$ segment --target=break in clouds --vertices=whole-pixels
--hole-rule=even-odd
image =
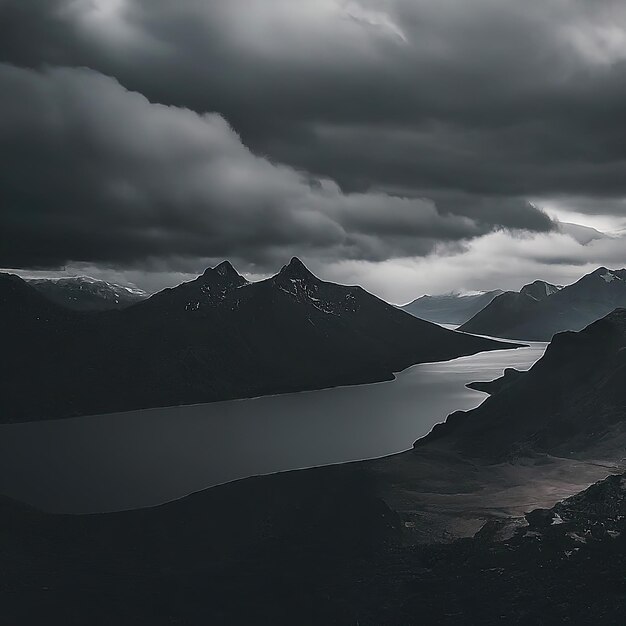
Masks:
[[[163,0],[6,0],[0,3],[0,134],[2,167],[1,266],[26,269],[80,265],[120,274],[147,268],[158,274],[199,271],[212,259],[229,257],[253,273],[273,271],[291,254],[301,255],[325,276],[360,282],[395,300],[410,299],[419,290],[473,289],[490,276],[501,288],[539,277],[564,282],[590,264],[624,265],[621,238],[558,223],[573,222],[615,232],[626,218],[626,131],[622,122],[626,96],[626,7],[619,0],[441,1],[430,0],[342,1],[231,0],[167,2]]]

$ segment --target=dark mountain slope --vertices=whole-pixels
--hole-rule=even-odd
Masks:
[[[67,317],[62,308],[51,302],[37,291],[30,287],[26,282],[16,275],[4,273],[0,273],[0,320],[3,326],[20,322],[29,323],[39,317],[48,320],[55,320]]]
[[[580,330],[594,321],[606,315],[616,308],[626,306],[626,270],[608,270],[602,267],[573,284],[545,296],[537,298],[544,290],[535,283],[532,291],[528,285],[519,293],[507,292],[496,298],[484,309],[463,325],[460,330],[472,333],[511,338],[522,338],[526,340],[549,340],[554,334],[567,330]]]
[[[467,321],[489,304],[498,296],[503,293],[500,289],[482,293],[469,295],[455,294],[431,296],[425,295],[399,308],[421,319],[441,324],[462,324]]]
[[[73,416],[147,407],[211,401],[390,379],[395,372],[415,363],[449,359],[483,350],[511,348],[511,344],[504,344],[452,332],[410,316],[357,287],[345,287],[321,281],[295,259],[272,278],[251,285],[227,263],[208,270],[198,279],[164,291],[125,310],[96,313],[57,312],[53,322],[24,326],[21,321],[21,303],[18,298],[3,307],[14,322],[3,330],[21,338],[5,356],[10,366],[0,385],[5,404],[4,421]],[[42,311],[54,307],[22,281],[20,287],[27,308],[39,296]]]
[[[617,310],[578,333],[567,332],[556,335],[541,360],[527,373],[516,376],[503,392],[494,394],[472,412],[453,414],[445,424],[437,426],[430,436],[416,444],[422,446],[438,438],[443,438],[465,454],[498,458],[529,452],[539,452],[572,457],[588,457],[606,454],[614,456],[624,441],[626,410],[626,309]]]
[[[100,311],[116,309],[121,309],[146,299],[148,294],[139,289],[127,287],[83,276],[58,279],[29,279],[27,282],[52,301],[69,309],[80,311]]]

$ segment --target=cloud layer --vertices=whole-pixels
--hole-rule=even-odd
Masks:
[[[345,193],[329,179],[316,179],[253,154],[219,114],[198,114],[191,110],[152,103],[140,94],[127,91],[116,80],[87,69],[53,69],[40,72],[1,64],[0,71],[0,157],[4,203],[0,221],[3,242],[0,263],[5,266],[57,266],[72,262],[99,262],[130,265],[156,259],[232,257],[263,266],[298,251],[330,259],[344,258],[382,260],[397,256],[428,254],[437,245],[469,239],[487,232],[475,220],[440,212],[431,200],[393,196],[382,192]]]
[[[568,193],[606,196],[625,195],[626,130],[621,120],[626,96],[626,8],[621,0],[530,0],[522,5],[512,0],[445,0],[350,0],[215,0],[207,3],[196,0],[7,0],[3,7],[5,30],[0,32],[0,53],[5,60],[32,65],[47,63],[88,66],[118,78],[129,89],[140,91],[154,101],[221,113],[252,148],[277,160],[328,177],[349,188],[389,187],[449,191],[491,196],[526,197]]]
[[[531,240],[563,252],[544,267],[567,276],[595,250],[608,250],[606,242],[582,241],[583,235],[561,232],[540,207],[556,207],[551,213],[567,221],[571,215],[601,219],[616,228],[626,216],[626,7],[621,0],[444,0],[92,0],[2,0],[0,6],[0,142],[4,202],[0,218],[1,266],[26,267],[83,263],[174,271],[200,270],[206,260],[228,256],[257,272],[273,270],[289,254],[298,253],[335,273],[341,268],[370,268],[440,268],[473,252],[523,255],[516,231],[538,232]],[[509,241],[509,246],[489,248],[494,240]]]

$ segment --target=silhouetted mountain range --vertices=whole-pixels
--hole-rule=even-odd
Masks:
[[[401,307],[402,310],[422,319],[441,324],[462,324],[467,321],[493,301],[498,296],[503,293],[501,289],[475,294],[449,294],[432,296],[425,295]]]
[[[121,309],[146,299],[150,295],[140,289],[123,286],[85,276],[72,277],[55,279],[27,279],[27,282],[52,301],[68,308],[80,311],[101,311],[115,309]]]
[[[559,289],[542,281],[538,281],[523,288],[520,293],[506,292],[494,299],[490,304],[461,326],[460,330],[470,333],[518,339],[548,341],[554,334],[567,330],[580,330],[594,321],[606,315],[616,308],[626,306],[626,270],[611,270],[601,267],[573,284]]]
[[[0,286],[3,357],[10,366],[2,379],[3,421],[51,418],[219,400],[391,379],[394,373],[418,362],[444,360],[485,350],[510,348],[514,346],[452,332],[410,316],[358,287],[347,287],[321,281],[295,258],[274,277],[250,284],[226,261],[195,279],[122,310],[89,313],[72,311],[54,304],[16,276],[1,275]]]

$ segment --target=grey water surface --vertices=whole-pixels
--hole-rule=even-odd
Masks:
[[[213,485],[253,475],[381,456],[405,450],[453,411],[470,409],[481,403],[486,394],[465,388],[469,381],[495,379],[508,367],[527,369],[541,357],[547,344],[534,342],[522,349],[486,352],[445,362],[416,365],[398,374],[395,381],[218,403],[145,410],[62,420],[0,426],[0,493],[49,511],[78,513],[109,511],[155,505]]]

